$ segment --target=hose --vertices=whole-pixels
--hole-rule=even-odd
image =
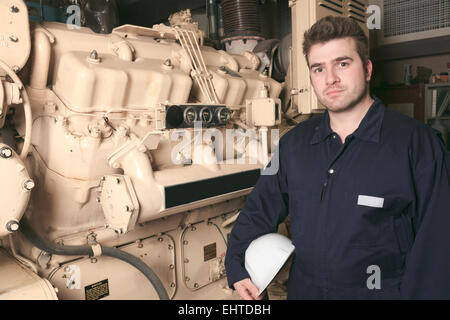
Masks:
[[[22,92],[21,92],[23,99],[23,103],[25,118],[25,129],[24,144],[22,150],[19,157],[23,160],[27,157],[31,142],[32,122],[32,114],[30,101],[27,93],[21,81],[14,71],[4,62],[0,59],[0,66],[19,87]]]
[[[20,222],[20,229],[27,239],[36,247],[51,254],[65,256],[78,256],[82,255],[94,256],[94,254],[91,246],[87,245],[79,246],[67,246],[56,244],[54,244],[38,235],[31,226],[25,215]],[[119,259],[133,266],[144,274],[144,275],[152,284],[161,300],[169,300],[168,295],[161,281],[151,268],[140,259],[119,249],[112,247],[103,247],[102,245],[101,250],[103,256],[107,256]]]

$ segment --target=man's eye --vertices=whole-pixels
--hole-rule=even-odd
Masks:
[[[323,71],[323,69],[321,68],[317,68],[312,71],[315,73],[319,73]]]
[[[340,67],[345,67],[349,64],[347,62],[340,62]]]

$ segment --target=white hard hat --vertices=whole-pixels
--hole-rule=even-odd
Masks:
[[[259,296],[266,288],[291,255],[295,248],[292,243],[287,237],[277,233],[270,233],[260,237],[251,242],[245,253],[245,267],[250,276],[252,281],[259,290]]]

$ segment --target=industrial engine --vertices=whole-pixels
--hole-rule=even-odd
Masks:
[[[204,44],[205,34],[192,19],[189,10],[173,14],[169,19],[170,24],[158,24],[150,28],[131,25],[118,26],[109,33],[97,33],[86,27],[77,27],[57,22],[31,22],[26,2],[19,0],[0,0],[0,200],[0,299],[238,299],[237,295],[227,286],[224,261],[229,233],[246,199],[260,175],[276,169],[276,161],[268,162],[275,153],[279,138],[297,122],[324,108],[314,109],[312,91],[305,76],[297,76],[297,64],[283,83],[272,78],[272,65],[265,67],[262,55],[247,49],[239,53],[215,49]],[[303,30],[313,23],[314,17],[302,26],[293,25],[293,39],[299,39]],[[299,19],[300,12],[309,19],[310,15],[293,2],[294,18]],[[327,14],[326,8],[317,5],[317,17]],[[261,43],[260,37],[251,36],[250,40]]]

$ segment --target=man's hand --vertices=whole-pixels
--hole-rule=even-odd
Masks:
[[[259,296],[257,296],[259,290],[258,289],[253,283],[250,278],[247,278],[234,283],[234,287],[241,298],[245,300],[260,300],[264,297],[264,293],[263,293]]]

